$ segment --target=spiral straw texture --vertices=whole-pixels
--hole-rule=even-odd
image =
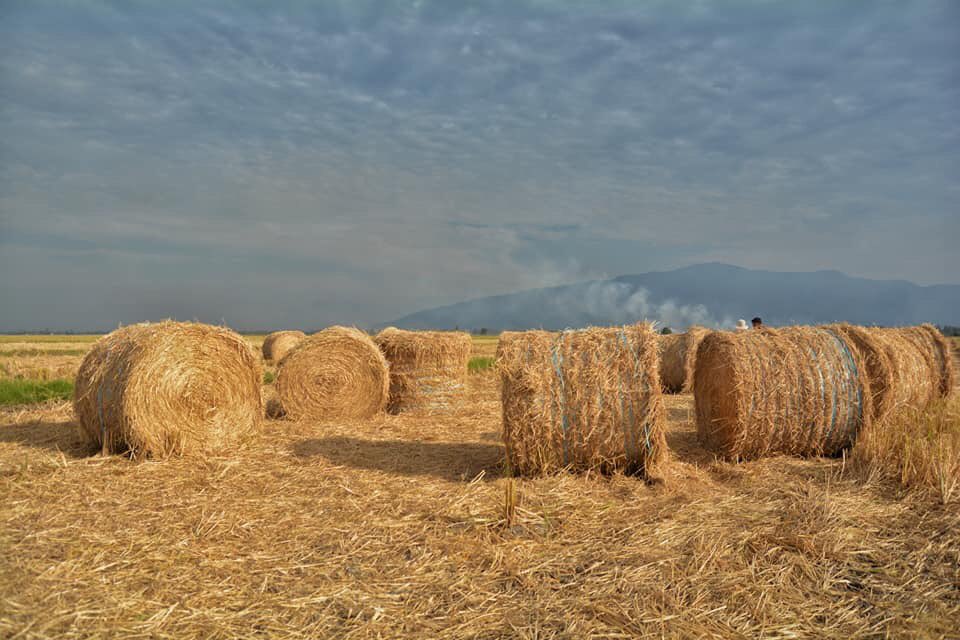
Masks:
[[[695,373],[694,393],[698,435],[703,444],[729,459],[749,459],[778,454],[811,455],[833,455],[852,445],[858,433],[870,425],[873,413],[871,392],[865,360],[855,345],[840,332],[824,328],[792,327],[778,330],[764,329],[741,333],[712,332],[703,339],[699,348]]]
[[[936,399],[946,396],[952,386],[953,366],[949,345],[937,329],[929,325],[900,328],[870,328],[841,324],[832,326],[848,337],[864,355],[869,375],[874,404],[874,418],[879,419],[901,409],[908,408],[922,410]]]
[[[128,452],[134,457],[161,457],[186,454],[227,454],[260,427],[263,413],[261,394],[262,371],[259,360],[244,339],[229,329],[202,324],[167,321],[127,326],[114,331],[98,341],[84,359],[76,377],[74,405],[82,436],[88,442],[111,452]]]
[[[275,384],[283,414],[289,419],[362,419],[371,417],[384,409],[389,394],[389,369],[383,354],[367,334],[355,328],[335,326],[319,332],[303,340],[281,360]]]
[[[692,391],[697,350],[701,341],[710,330],[701,327],[693,326],[686,333],[661,335],[657,336],[660,353],[660,375],[661,385],[665,393],[673,393],[688,392]]]
[[[286,330],[274,332],[265,337],[262,347],[262,355],[265,360],[277,363],[294,347],[307,336],[301,331]]]
[[[394,328],[383,329],[374,340],[386,357],[390,368],[390,392],[387,410],[391,413],[420,410],[433,411],[449,409],[464,390],[472,344],[469,334],[461,332],[406,331]]]
[[[539,331],[502,333],[498,346],[497,366],[501,379],[504,442],[509,465],[522,475],[535,475],[567,469],[575,471],[595,470],[604,473],[619,471],[655,477],[666,454],[663,407],[659,377],[657,339],[650,326],[594,328],[557,334]]]

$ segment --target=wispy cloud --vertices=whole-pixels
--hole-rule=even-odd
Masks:
[[[960,117],[956,4],[946,1],[908,3],[733,3],[681,6],[674,3],[513,3],[467,8],[442,2],[238,5],[225,3],[4,4],[0,21],[0,238],[0,296],[18,301],[0,310],[0,328],[44,325],[51,297],[91,306],[81,319],[59,312],[62,323],[108,324],[159,315],[193,316],[251,326],[382,321],[425,306],[526,287],[719,259],[750,266],[797,269],[836,268],[860,275],[910,278],[923,282],[954,280],[960,263],[949,239],[960,235],[956,178]]]

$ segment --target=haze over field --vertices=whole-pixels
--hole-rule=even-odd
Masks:
[[[717,261],[773,271],[839,270],[853,276],[931,284],[957,281],[958,195],[960,4],[945,1],[840,3],[510,2],[465,8],[450,2],[234,3],[2,3],[0,9],[0,330],[105,329],[124,323],[169,317],[226,323],[237,328],[316,327],[338,322],[369,326],[424,309],[492,295]],[[680,314],[695,315],[705,300],[677,298]]]
[[[758,313],[768,325],[815,324],[845,321],[857,324],[897,326],[932,322],[946,325],[960,317],[960,285],[919,286],[905,281],[882,281],[853,278],[835,271],[792,273],[752,270],[716,263],[697,265],[667,272],[655,272],[487,297],[414,313],[389,323],[404,328],[486,329],[493,331],[541,328],[556,330],[594,325],[599,326],[631,323],[646,319],[679,331],[691,325],[732,328],[738,318],[750,319]]]

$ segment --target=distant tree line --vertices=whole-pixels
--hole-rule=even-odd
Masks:
[[[940,331],[944,336],[953,337],[960,337],[960,326],[949,325],[939,326]]]

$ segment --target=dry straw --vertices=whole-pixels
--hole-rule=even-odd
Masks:
[[[278,371],[275,384],[282,413],[291,419],[362,419],[372,417],[383,410],[387,401],[389,386],[389,372],[387,363],[382,353],[367,334],[355,328],[335,326],[317,333],[303,340],[283,358]]]
[[[497,376],[484,372],[469,375],[466,400],[453,411],[426,418],[411,414],[325,424],[271,424],[231,459],[210,458],[199,464],[176,460],[144,466],[80,458],[70,406],[49,403],[0,412],[0,638],[226,638],[259,635],[274,638],[412,639],[513,638],[956,638],[960,626],[958,488],[946,508],[882,480],[861,484],[860,474],[838,460],[769,458],[742,465],[712,462],[685,418],[693,407],[693,395],[668,396],[672,488],[652,491],[630,477],[596,478],[563,474],[527,482],[503,476],[503,446],[492,440],[502,414]],[[909,466],[916,470],[917,455],[944,456],[940,434],[910,441]],[[934,445],[922,454],[912,447]]]
[[[277,363],[294,347],[307,336],[303,331],[286,330],[270,333],[264,340],[262,347],[262,355],[265,360]]]
[[[82,437],[105,453],[128,451],[134,457],[161,457],[184,454],[226,454],[260,427],[262,413],[261,384],[262,372],[259,360],[244,339],[229,329],[200,324],[168,321],[160,323],[132,325],[118,329],[98,341],[84,359],[76,378],[74,404]]]
[[[605,473],[621,471],[655,477],[666,454],[656,335],[648,325],[614,328],[593,328],[556,334],[540,331],[501,334],[496,361],[502,386],[503,438],[510,467],[521,474],[535,475],[569,469],[578,471],[595,470]]]
[[[946,398],[952,393],[955,383],[955,376],[953,350],[950,343],[935,326],[928,324],[901,329],[915,344],[929,351],[932,355],[936,368],[939,372],[937,390],[939,397]]]
[[[937,399],[945,396],[952,386],[953,369],[949,346],[938,330],[930,325],[902,328],[870,328],[841,324],[832,326],[854,343],[864,356],[869,375],[874,407],[874,418],[879,419],[905,408],[921,410]]]
[[[852,445],[858,433],[869,425],[873,416],[872,399],[865,359],[857,347],[840,332],[826,328],[792,327],[778,330],[763,330],[740,333],[712,332],[703,339],[698,351],[694,390],[698,436],[705,446],[729,459],[749,459],[776,454],[813,455],[833,455]]]
[[[680,334],[658,335],[658,344],[660,351],[660,375],[661,385],[665,393],[692,392],[697,349],[701,341],[709,331],[702,327],[693,326],[689,328],[687,332]]]
[[[459,332],[406,331],[394,328],[386,328],[376,336],[375,341],[386,357],[390,368],[390,390],[387,410],[391,413],[412,410],[440,410],[449,409],[458,396],[462,395],[467,375],[468,364],[472,349],[472,341],[468,333]]]

